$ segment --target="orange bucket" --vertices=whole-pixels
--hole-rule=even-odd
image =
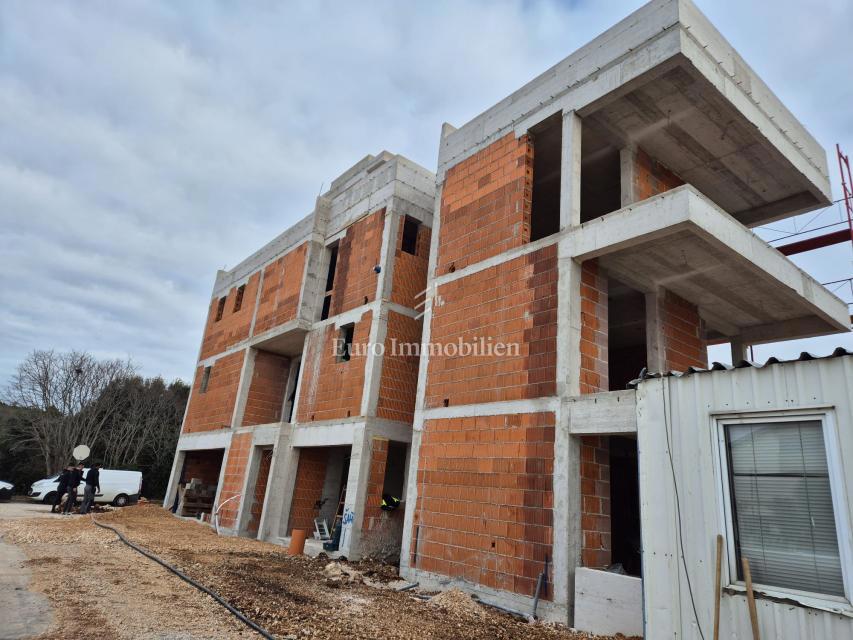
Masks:
[[[293,529],[291,533],[291,539],[287,554],[291,556],[300,555],[304,552],[304,548],[307,534],[307,531],[302,529]]]

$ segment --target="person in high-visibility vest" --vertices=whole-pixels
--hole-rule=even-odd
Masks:
[[[397,498],[392,496],[389,494],[383,494],[381,503],[380,508],[384,511],[391,511],[395,510],[399,506],[401,501]]]

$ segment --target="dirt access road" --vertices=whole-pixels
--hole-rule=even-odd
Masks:
[[[428,602],[406,593],[360,583],[328,584],[322,571],[328,560],[286,556],[282,547],[246,539],[219,537],[207,526],[174,518],[158,506],[143,505],[97,515],[98,520],[116,527],[134,541],[216,592],[278,638],[318,638],[450,640],[480,638],[546,640],[579,640],[591,637],[559,626],[527,623],[476,604],[467,597],[442,596]],[[29,519],[4,519],[0,508],[0,537],[27,556],[24,564],[30,573],[30,590],[47,598],[53,612],[49,630],[37,636],[40,640],[92,637],[107,639],[184,640],[216,638],[261,638],[213,601],[155,563],[122,544],[113,533],[96,527],[88,516]],[[350,564],[379,584],[397,579],[393,567],[366,563]]]

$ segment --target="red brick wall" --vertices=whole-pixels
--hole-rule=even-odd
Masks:
[[[660,302],[660,315],[663,346],[667,370],[685,371],[690,366],[704,368],[708,366],[706,344],[701,337],[701,329],[702,323],[696,306],[686,301],[675,294],[667,291]]]
[[[388,439],[374,437],[371,441],[371,459],[369,467],[367,489],[365,497],[363,528],[366,532],[372,529],[375,521],[382,517],[381,504],[389,443]]]
[[[253,494],[253,501],[251,511],[251,516],[247,528],[250,532],[257,533],[259,528],[260,521],[262,514],[265,497],[272,460],[273,448],[267,448],[262,450],[258,468],[257,478]]]
[[[251,450],[252,434],[247,432],[233,435],[226,463],[225,472],[219,498],[220,505],[227,500],[242,493],[244,480]],[[235,527],[237,516],[242,498],[238,497],[227,503],[220,511],[220,524],[225,527]]]
[[[204,367],[197,367],[187,412],[182,431],[186,433],[221,429],[230,426],[237,394],[245,351],[240,351],[216,360],[213,364],[206,392],[202,394],[200,390]]]
[[[412,567],[461,578],[486,586],[532,596],[546,557],[552,555],[552,540],[554,413],[531,414],[427,420],[420,449],[417,478],[418,490],[412,545]],[[553,591],[549,588],[543,597],[550,599]]]
[[[202,344],[201,359],[205,359],[217,354],[249,336],[260,277],[259,272],[252,275],[247,281],[240,310],[235,312],[234,307],[238,287],[232,287],[227,294],[222,318],[218,321],[215,320],[220,297],[215,297],[211,301]]]
[[[582,567],[602,567],[610,564],[612,551],[611,534],[609,440],[608,436],[583,436],[581,440],[581,489]]]
[[[382,418],[410,423],[413,421],[418,379],[419,359],[417,355],[403,355],[410,352],[400,346],[410,344],[419,345],[422,337],[422,321],[389,310],[387,325],[387,331],[377,409],[377,415]]]
[[[303,368],[298,409],[297,422],[308,422],[343,418],[360,415],[365,372],[366,356],[353,354],[348,362],[338,362],[335,353],[335,340],[339,338],[339,330],[332,325],[328,325],[309,335],[310,343],[307,354],[302,363]],[[367,347],[360,347],[356,345],[368,345],[372,313],[367,312],[356,322],[353,340],[353,349],[360,348],[366,352]]]
[[[642,149],[638,149],[635,158],[635,198],[639,201],[685,184],[679,177],[647,154]]]
[[[441,198],[441,219],[438,264],[438,275],[447,273],[451,264],[458,269],[526,243],[530,236],[533,148],[526,135],[517,139],[511,133],[447,170]]]
[[[420,294],[426,289],[431,233],[431,229],[423,225],[419,226],[416,248],[416,256],[401,250],[404,223],[404,219],[401,219],[397,236],[394,267],[390,299],[394,302],[410,308],[416,308],[416,305],[423,304],[424,296]]]
[[[609,439],[603,436],[585,436],[580,438],[581,472],[581,516],[582,544],[581,561],[583,566],[592,567],[607,566],[611,561],[611,538],[609,460]],[[608,391],[608,287],[606,275],[601,273],[595,260],[583,262],[581,276],[581,297],[580,394]]]
[[[264,351],[258,351],[255,357],[254,368],[249,388],[242,424],[244,426],[273,423],[281,420],[281,413],[290,365],[290,358]]]
[[[496,342],[519,345],[518,355],[504,357],[431,355],[430,360],[425,404],[429,407],[441,406],[446,398],[453,405],[524,399],[553,395],[556,389],[557,272],[556,244],[445,284],[438,291],[443,303],[433,307],[431,341],[435,343],[457,343],[461,337],[464,342],[492,338]]]
[[[185,463],[180,481],[185,483],[190,481],[194,478],[201,480],[203,484],[214,485],[218,485],[219,479],[224,453],[224,449],[208,450],[190,451],[185,454]]]
[[[581,354],[580,393],[585,394],[609,390],[608,381],[608,290],[607,277],[600,273],[595,259],[583,263],[581,274],[581,337],[580,348]]]
[[[375,299],[378,275],[373,268],[380,263],[381,247],[385,216],[384,208],[358,220],[348,227],[344,238],[340,240],[338,254],[336,272],[330,309],[330,315],[335,315],[362,305]]]
[[[287,535],[291,534],[292,529],[305,529],[310,533],[314,528],[313,521],[319,511],[314,506],[322,497],[323,489],[325,481],[329,449],[328,447],[300,448],[298,466],[287,531]]]
[[[296,318],[297,314],[303,277],[307,244],[304,243],[267,265],[264,269],[264,278],[255,323],[254,334],[256,335]]]

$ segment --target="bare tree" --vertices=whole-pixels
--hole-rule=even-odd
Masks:
[[[75,446],[82,443],[92,447],[98,442],[105,427],[123,407],[124,399],[118,394],[109,392],[116,387],[116,382],[135,375],[135,366],[128,360],[98,360],[86,352],[59,353],[51,350],[32,352],[19,366],[7,391],[8,401],[13,405],[34,409],[31,419],[23,421],[19,427],[21,441],[36,445],[41,452],[46,473],[51,475],[67,463]]]
[[[117,468],[136,468],[143,462],[165,455],[171,457],[180,428],[185,400],[180,391],[185,386],[174,383],[168,387],[161,378],[144,379],[136,377],[117,381],[107,392],[122,400],[112,403],[121,407],[114,415],[108,427],[103,431],[101,445],[105,464]]]

